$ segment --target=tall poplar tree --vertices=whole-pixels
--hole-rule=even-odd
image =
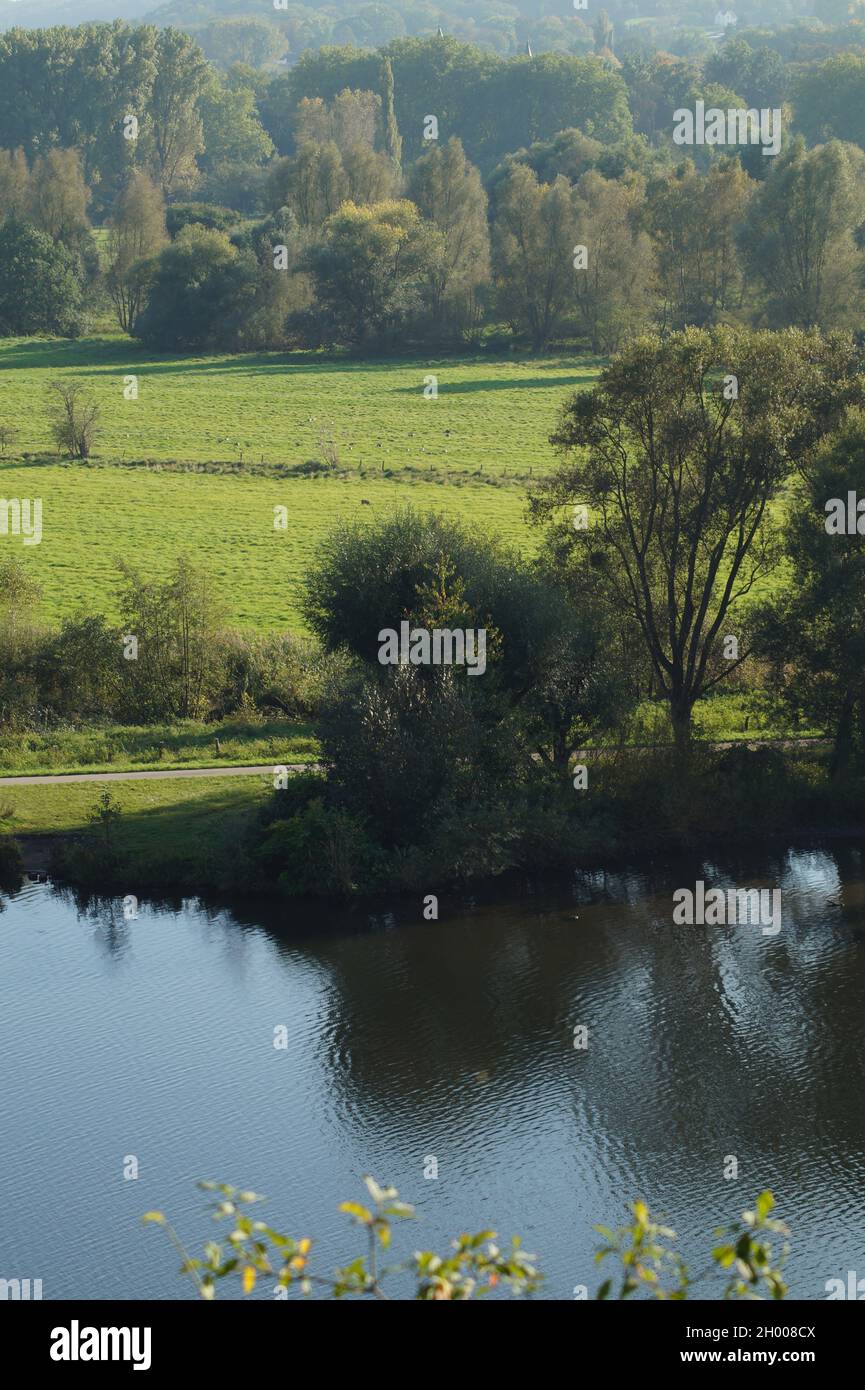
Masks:
[[[402,141],[396,120],[394,98],[394,82],[392,66],[389,58],[384,58],[381,71],[383,110],[382,114],[384,145],[385,151],[393,161],[397,169],[401,171],[402,157]]]

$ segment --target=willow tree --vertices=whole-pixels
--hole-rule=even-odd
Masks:
[[[795,469],[807,467],[819,442],[837,426],[849,404],[863,400],[862,362],[849,338],[792,330],[776,334],[719,328],[640,338],[610,362],[593,391],[578,392],[564,407],[552,440],[561,453],[560,465],[532,498],[533,514],[554,528],[554,552],[564,567],[590,564],[620,622],[630,623],[646,648],[657,686],[668,705],[677,748],[688,748],[694,703],[731,674],[748,655],[747,641],[724,649],[724,638],[736,635],[746,600],[779,559],[771,504]]]

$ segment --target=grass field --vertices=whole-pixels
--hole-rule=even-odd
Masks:
[[[598,365],[591,359],[487,357],[370,361],[330,360],[315,353],[223,355],[199,358],[154,356],[126,337],[120,336],[77,340],[10,339],[0,342],[0,418],[19,432],[15,451],[41,454],[54,449],[45,408],[45,388],[52,379],[74,378],[86,384],[100,405],[102,430],[95,456],[110,460],[214,461],[294,465],[321,456],[321,435],[334,441],[344,465],[374,471],[430,464],[496,473],[547,469],[552,457],[548,441],[558,407],[569,392],[594,380]],[[138,399],[124,399],[124,377],[137,376]],[[432,375],[438,379],[438,399],[424,398],[424,381]]]
[[[135,771],[315,763],[322,756],[314,725],[274,718],[260,723],[231,720],[215,723],[180,721],[176,725],[126,726],[109,724],[70,729],[0,733],[0,776]],[[781,707],[743,691],[719,692],[698,704],[694,714],[695,733],[708,741],[803,737],[812,738],[821,732],[815,727],[795,726]],[[669,741],[671,734],[663,705],[646,701],[640,708],[631,739],[637,744]],[[17,796],[19,788],[0,786],[0,799]]]
[[[13,457],[0,461],[0,492],[7,498],[42,498],[44,538],[38,546],[23,546],[20,537],[0,536],[0,556],[15,548],[44,586],[44,614],[52,620],[82,608],[115,615],[116,559],[135,560],[146,573],[162,574],[182,550],[206,564],[237,624],[262,630],[299,626],[298,603],[303,576],[323,536],[342,518],[371,519],[404,502],[441,510],[528,550],[535,542],[525,523],[525,475],[546,470],[554,457],[547,440],[560,404],[572,390],[591,384],[597,368],[584,359],[403,361],[366,364],[328,361],[308,354],[172,359],[145,356],[125,338],[80,341],[8,340],[0,346],[0,422],[17,430]],[[44,399],[49,381],[62,376],[85,380],[101,404],[103,430],[92,466],[53,460]],[[321,434],[336,441],[344,476],[286,477],[279,470],[321,456]],[[139,376],[139,400],[123,400],[123,377]],[[426,401],[422,383],[428,374],[438,375],[440,397]],[[288,529],[274,529],[275,506],[288,508]],[[227,465],[224,472],[177,469],[173,465]]]
[[[298,608],[304,575],[321,542],[341,518],[367,521],[407,502],[459,517],[481,531],[498,534],[525,549],[534,543],[525,521],[525,495],[521,489],[466,484],[462,486],[336,478],[292,479],[139,471],[116,467],[86,468],[72,464],[0,464],[3,497],[43,499],[43,538],[39,546],[24,546],[20,537],[0,536],[0,556],[19,555],[43,587],[44,616],[55,620],[78,610],[101,611],[114,617],[118,579],[117,560],[123,558],[153,576],[165,574],[178,554],[185,552],[204,565],[225,602],[230,619],[239,626],[265,631],[300,627]],[[288,529],[274,530],[274,507],[287,507]],[[361,496],[372,504],[361,506]]]

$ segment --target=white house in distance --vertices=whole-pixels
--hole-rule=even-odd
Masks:
[[[723,11],[719,9],[714,20],[715,26],[724,29],[737,24],[737,16],[731,11]]]

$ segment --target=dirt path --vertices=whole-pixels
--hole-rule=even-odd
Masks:
[[[101,772],[66,774],[42,774],[0,777],[0,787],[5,786],[33,784],[59,784],[85,782],[128,781],[136,780],[207,777],[212,776],[268,775],[272,777],[276,766],[284,766],[288,772],[300,772],[314,770],[318,765],[309,763],[280,765],[271,763],[266,765],[246,766],[223,766],[200,768],[163,769],[117,772]]]
[[[276,763],[264,765],[246,766],[223,765],[200,768],[155,769],[135,771],[0,776],[0,787],[30,784],[60,784],[82,782],[128,781],[135,780],[207,777],[212,776],[273,775]],[[754,749],[766,747],[784,750],[806,747],[816,747],[829,743],[825,738],[808,736],[800,738],[751,739],[716,741],[711,745],[718,750],[725,750],[739,745]],[[317,763],[282,764],[289,773],[320,770],[321,765]],[[600,748],[575,749],[574,756],[579,758],[615,752],[614,748]],[[658,747],[660,745],[629,745],[635,751]]]

